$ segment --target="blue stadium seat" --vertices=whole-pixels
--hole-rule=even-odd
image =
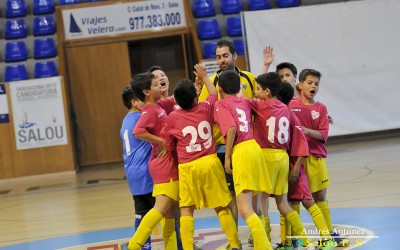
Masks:
[[[227,29],[227,34],[232,37],[241,36],[242,36],[242,33],[241,20],[240,16],[236,16],[232,17],[229,17],[228,16],[226,25]]]
[[[295,7],[300,6],[300,0],[275,0],[276,5],[280,8]]]
[[[52,16],[37,16],[39,17],[35,17],[33,23],[33,35],[36,36],[52,35],[53,34],[56,32],[56,27],[54,19]]]
[[[23,61],[27,60],[28,54],[26,45],[24,41],[17,41],[13,42],[7,42],[5,48],[5,62],[14,62]]]
[[[51,38],[42,38],[38,39],[35,39],[34,44],[34,58],[37,59],[49,58],[56,57],[57,53],[57,51],[55,43],[53,39]]]
[[[66,5],[79,4],[80,2],[80,0],[60,0],[59,3],[59,5]]]
[[[5,30],[5,39],[14,39],[23,38],[27,37],[27,32],[28,30],[24,19],[12,19],[6,21]]]
[[[6,18],[10,18],[23,17],[27,15],[27,6],[25,0],[7,0],[6,7]]]
[[[244,9],[243,8],[241,1],[242,0],[221,0],[220,3],[221,10],[222,14],[226,15],[231,14],[237,14]]]
[[[57,67],[54,61],[41,61],[35,63],[34,72],[34,78],[41,78],[57,76],[58,75],[57,68]]]
[[[23,80],[27,80],[28,79],[28,75],[27,70],[25,65],[21,64],[16,64],[18,65],[12,65],[6,66],[5,71],[5,81],[7,82]]]
[[[97,2],[102,1],[104,0],[84,0],[84,2]]]
[[[248,5],[248,9],[251,11],[260,10],[270,9],[271,8],[269,0],[249,0],[247,1]]]
[[[233,39],[233,43],[236,49],[237,54],[240,55],[244,55],[244,43],[242,39],[235,39],[234,41]]]
[[[211,17],[216,15],[215,6],[214,8],[213,0],[194,0],[192,6],[194,17],[198,18],[207,17]]]
[[[33,14],[36,15],[41,15],[50,14],[55,12],[55,5],[54,0],[34,0],[33,3]]]
[[[204,40],[213,39],[217,39],[221,37],[221,33],[218,21],[215,19],[206,19],[198,22],[197,27],[197,31],[199,39]]]
[[[208,43],[204,43],[203,52],[203,59],[216,58],[216,55],[215,50],[217,46],[217,42],[206,42]]]

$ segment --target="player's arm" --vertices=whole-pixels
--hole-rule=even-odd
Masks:
[[[236,135],[236,128],[234,127],[232,127],[228,129],[226,133],[226,139],[225,143],[226,147],[225,160],[225,171],[230,174],[232,174],[231,163],[231,158],[233,147],[234,139]]]
[[[157,156],[160,157],[166,156],[165,155],[167,150],[166,151],[166,147],[164,139],[161,138],[156,136],[149,133],[145,133],[141,134],[134,134],[135,137],[141,140],[142,140],[159,145],[158,150]]]
[[[207,75],[206,68],[204,65],[200,64],[196,64],[194,67],[195,69],[194,74],[196,75],[196,79],[195,84],[197,85],[201,82],[204,83],[205,86],[209,94],[209,95],[213,94],[217,95],[217,91],[215,87],[208,77]],[[197,88],[199,87],[195,87]]]
[[[324,139],[321,132],[317,130],[312,130],[314,129],[307,128],[303,126],[302,129],[305,135],[307,135],[315,139],[320,140],[324,140]]]
[[[303,165],[305,158],[304,156],[298,156],[294,165],[293,169],[290,170],[289,177],[289,182],[290,184],[294,183],[298,180],[300,168]]]
[[[268,70],[274,59],[275,55],[273,52],[273,48],[270,46],[268,46],[264,48],[263,53],[263,65],[261,74],[264,74],[268,72]]]

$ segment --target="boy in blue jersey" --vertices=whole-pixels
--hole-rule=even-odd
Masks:
[[[120,134],[123,144],[123,154],[126,177],[131,192],[134,200],[136,217],[135,222],[135,232],[137,229],[142,219],[147,212],[152,209],[155,203],[155,199],[152,195],[153,187],[153,182],[148,169],[148,163],[151,153],[151,143],[135,138],[132,133],[141,115],[140,108],[145,104],[133,96],[132,88],[127,87],[122,90],[122,100],[125,107],[129,110],[122,123]],[[149,237],[142,249],[151,249],[151,239]]]

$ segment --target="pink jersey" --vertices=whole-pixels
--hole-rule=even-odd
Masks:
[[[173,97],[160,101],[158,101],[158,105],[154,104],[147,104],[141,108],[142,114],[133,132],[134,135],[139,134],[149,133],[153,135],[161,138],[165,138],[165,130],[167,119],[167,112],[162,108],[165,107],[169,112],[173,110],[174,103],[174,99]],[[164,157],[157,157],[156,155],[158,151],[158,144],[152,142],[152,152],[149,164],[149,170],[155,184],[156,183],[162,183],[170,181],[170,179],[177,180],[178,178],[177,160],[174,152],[170,152]]]
[[[261,148],[269,148],[289,150],[290,134],[290,112],[287,106],[280,101],[276,99],[264,100],[254,100],[248,99],[251,108],[255,114],[254,121],[254,137],[256,141],[257,141]]]
[[[303,156],[308,157],[309,155],[309,150],[308,143],[306,137],[303,132],[301,124],[295,113],[291,113],[290,120],[291,134],[290,147],[290,151],[289,155],[294,157],[299,156]]]
[[[226,134],[229,128],[235,127],[236,131],[236,134],[233,145],[236,145],[242,142],[253,139],[252,122],[251,110],[245,97],[238,98],[235,96],[229,96],[225,98],[216,102],[214,112],[214,119],[219,127],[224,138],[226,141]]]
[[[311,105],[304,105],[300,97],[292,100],[289,104],[290,110],[296,114],[302,126],[315,130],[318,130],[322,135],[323,139],[322,141],[312,138],[308,135],[306,135],[310,152],[317,157],[325,158],[327,155],[325,144],[328,138],[329,126],[329,121],[327,109],[325,105],[319,102]]]
[[[213,118],[213,112],[215,103],[217,100],[217,95],[209,95],[205,101],[200,103],[190,110],[186,110],[178,109],[170,114],[167,120],[166,133],[166,144],[169,150],[173,151],[176,148],[179,163],[184,163],[192,161],[201,157],[215,153],[215,144],[213,140],[213,133],[212,128],[214,119]]]

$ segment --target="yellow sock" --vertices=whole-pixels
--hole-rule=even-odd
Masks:
[[[286,223],[286,221],[285,217],[281,214],[280,215],[280,227],[281,239],[281,243],[284,244],[285,244],[286,238],[286,227],[285,225],[290,223]]]
[[[163,216],[160,212],[155,209],[151,209],[143,218],[137,230],[134,235],[129,242],[128,247],[129,249],[133,250],[137,250],[141,249],[150,235],[154,227],[162,220]]]
[[[163,235],[164,247],[165,250],[176,250],[177,248],[177,238],[175,230],[175,219],[165,219],[165,223],[162,231]]]
[[[304,246],[307,246],[312,241],[309,241],[308,237],[302,222],[299,215],[296,211],[292,211],[286,216],[286,220],[291,224],[292,228],[293,235],[299,237],[299,238],[302,242],[303,247]]]
[[[330,236],[330,232],[327,226],[322,213],[319,207],[315,204],[308,209],[308,211],[311,216],[313,220],[315,225],[319,231],[321,236],[326,237],[326,236]]]
[[[239,241],[238,232],[236,228],[236,224],[232,216],[230,209],[226,209],[218,212],[218,217],[222,228],[226,235],[228,241],[232,249],[233,248],[239,248]]]
[[[290,205],[294,211],[295,210],[300,216],[300,203],[295,203],[297,204],[292,204]]]
[[[180,219],[180,227],[181,237],[183,249],[187,250],[185,249],[191,250],[193,249],[194,239],[193,237],[194,233],[194,218],[191,216],[181,216]]]
[[[316,202],[317,205],[320,209],[323,215],[326,225],[331,233],[333,232],[333,228],[330,214],[330,210],[328,205],[328,201],[326,200],[322,202]]]
[[[266,250],[264,249],[272,250],[272,248],[269,241],[264,228],[263,227],[261,222],[257,215],[254,213],[246,219],[246,223],[247,223],[250,229],[253,236],[254,242],[254,249],[256,250],[260,249],[261,250]]]
[[[262,216],[264,217],[260,218],[263,222],[264,220],[264,227],[267,234],[267,236],[270,242],[271,242],[271,235],[270,237],[271,229],[270,220],[269,216],[264,216],[266,217]]]

